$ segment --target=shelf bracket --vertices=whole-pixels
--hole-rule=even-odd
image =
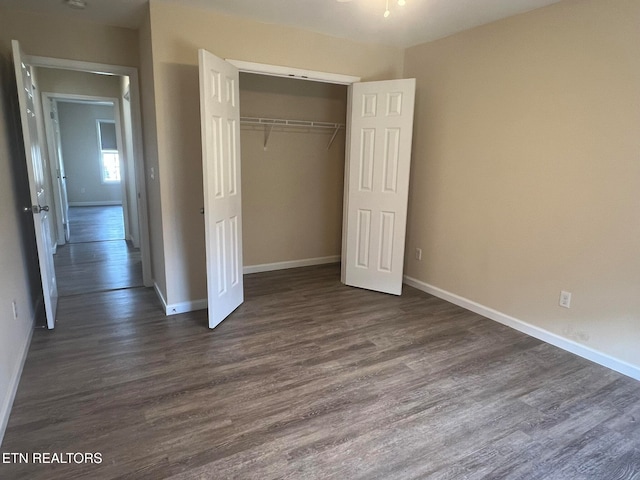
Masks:
[[[265,124],[264,137],[264,143],[263,148],[266,152],[269,139],[273,126],[274,125],[268,124],[266,126]]]
[[[340,128],[340,127],[338,124],[335,128],[334,132],[327,146],[327,150],[329,150],[331,147],[337,135]]]

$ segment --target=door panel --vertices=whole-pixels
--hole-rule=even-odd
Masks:
[[[54,329],[58,295],[51,244],[51,233],[50,218],[48,214],[50,193],[46,191],[45,173],[39,143],[34,100],[34,88],[30,68],[24,61],[24,56],[17,41],[13,40],[12,45],[14,66],[15,70],[26,163],[28,175],[33,216],[46,315],[48,329]]]
[[[349,112],[349,133],[345,185],[345,226],[343,230],[343,244],[342,281],[348,285],[394,294],[401,295],[404,258],[404,252],[415,91],[415,79],[405,79],[379,82],[356,83],[351,86]]]
[[[209,327],[214,328],[243,302],[241,196],[239,115],[239,71],[230,64],[204,50],[199,51],[200,99],[203,161],[204,201],[208,295]]]

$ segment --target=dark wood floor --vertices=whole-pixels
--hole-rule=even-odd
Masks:
[[[101,452],[104,460],[100,465],[66,465],[0,464],[0,479],[128,478],[133,479],[485,479],[640,479],[640,383],[406,286],[401,298],[342,286],[337,266],[322,266],[246,276],[246,302],[213,332],[206,328],[206,310],[165,318],[152,290],[139,288],[61,298],[56,331],[35,331],[4,442],[2,452]]]
[[[69,207],[69,219],[70,243],[78,243],[102,241],[115,240],[124,240],[125,236],[124,227],[123,209],[121,205],[111,206]]]
[[[63,296],[107,290],[143,286],[141,257],[139,249],[133,248],[130,243],[124,240],[124,226],[122,206],[102,206],[100,207],[73,207],[69,208],[70,242],[58,248],[54,261],[59,295]]]

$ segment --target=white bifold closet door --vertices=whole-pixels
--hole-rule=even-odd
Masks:
[[[415,78],[377,82],[355,83],[350,88],[344,210],[342,281],[348,285],[395,294],[401,294],[415,91]],[[202,49],[199,53],[200,101],[203,162],[204,201],[209,327],[214,328],[236,309],[244,300],[243,285],[239,93],[239,72],[233,65]]]
[[[415,93],[415,79],[396,80],[353,84],[350,91],[345,187],[342,270],[342,282],[348,285],[397,295],[401,294],[402,288],[408,195]]]
[[[200,99],[203,165],[205,232],[209,328],[214,328],[236,309],[244,301],[243,284],[241,193],[240,133],[239,93],[239,73],[236,67],[200,48],[199,57]]]

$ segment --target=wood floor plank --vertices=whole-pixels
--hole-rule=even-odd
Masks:
[[[199,478],[286,479],[459,479],[527,479],[638,478],[640,455],[640,383],[407,286],[400,298],[344,286],[339,282],[339,267],[328,265],[246,276],[246,302],[215,330],[208,330],[205,310],[165,318],[152,289],[137,288],[76,295],[60,298],[57,329],[35,332],[1,451],[5,452],[101,452],[105,461],[98,465],[0,464],[0,478],[185,479]]]

